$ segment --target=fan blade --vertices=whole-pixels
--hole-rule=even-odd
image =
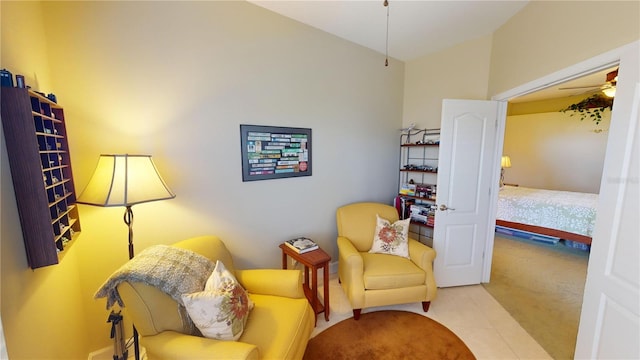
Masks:
[[[603,90],[598,88],[599,89],[593,89],[584,91],[576,95],[592,94],[599,93]]]
[[[557,88],[560,90],[568,90],[577,89],[596,88],[600,88],[609,84],[599,84],[597,85],[578,86],[576,87],[565,87]]]

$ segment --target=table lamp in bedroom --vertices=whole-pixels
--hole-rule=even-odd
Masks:
[[[504,187],[504,169],[506,168],[510,168],[511,166],[511,161],[509,156],[502,156],[501,161],[501,169],[500,184],[500,188]]]

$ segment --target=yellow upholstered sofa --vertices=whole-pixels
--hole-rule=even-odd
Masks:
[[[357,321],[363,308],[417,302],[421,302],[425,312],[429,310],[430,302],[436,297],[437,289],[433,271],[433,263],[436,253],[433,249],[413,239],[408,238],[408,248],[409,258],[392,255],[369,252],[373,244],[378,215],[392,223],[398,220],[397,210],[393,206],[377,203],[364,202],[346,205],[337,209],[336,216],[338,233],[337,244],[339,253],[338,266],[339,280],[352,306],[354,317]]]
[[[138,282],[123,282],[116,287],[124,303],[124,311],[132,320],[140,335],[141,345],[145,347],[148,359],[301,359],[303,355],[314,326],[314,314],[302,290],[300,270],[271,269],[235,270],[231,255],[222,241],[214,236],[204,236],[185,240],[172,245],[203,255],[213,261],[221,260],[247,291],[254,304],[241,337],[238,341],[223,341],[183,334],[185,326],[178,310],[177,302],[168,295],[154,287]]]

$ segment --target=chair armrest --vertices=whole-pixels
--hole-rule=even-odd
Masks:
[[[410,259],[418,266],[426,272],[426,282],[428,297],[430,300],[434,299],[437,291],[437,285],[435,281],[435,277],[433,271],[433,265],[436,255],[436,251],[421,242],[410,238],[408,242]]]
[[[436,251],[424,244],[416,240],[410,238],[408,242],[409,248],[409,254],[412,261],[417,265],[424,270],[426,270],[428,266],[430,269],[436,256]]]
[[[166,359],[185,360],[190,359],[194,360],[207,359],[259,359],[259,352],[257,346],[237,341],[224,341],[182,334],[177,332],[169,331],[165,331],[156,335],[143,337],[141,343],[146,349],[147,355],[149,359]],[[134,350],[130,348],[130,353]]]
[[[339,252],[338,267],[338,274],[342,287],[354,308],[362,308],[364,305],[364,268],[362,256],[348,238],[339,236],[337,242]]]
[[[355,275],[360,274],[358,275],[362,276],[364,270],[362,257],[358,251],[348,238],[339,236],[337,239],[337,243],[339,252],[339,262],[346,266],[350,272],[354,272]]]
[[[291,298],[301,298],[305,296],[302,287],[301,270],[267,269],[248,269],[246,270],[236,270],[235,273],[237,279],[246,290],[250,293],[288,297]]]

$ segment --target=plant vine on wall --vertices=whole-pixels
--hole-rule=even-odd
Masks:
[[[570,105],[566,108],[561,110],[562,112],[571,111],[575,111],[570,114],[570,117],[580,113],[580,121],[584,120],[585,118],[589,118],[597,124],[599,124],[602,120],[602,114],[606,108],[612,109],[614,98],[607,97],[599,93],[597,93],[575,104]]]

